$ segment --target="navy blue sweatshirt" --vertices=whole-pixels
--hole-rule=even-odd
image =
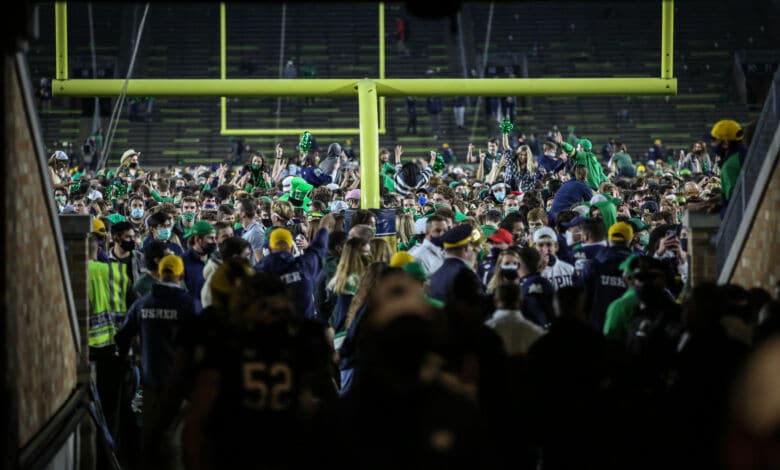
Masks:
[[[593,196],[592,191],[585,182],[577,180],[570,180],[563,184],[556,193],[554,199],[549,215],[550,220],[554,221],[556,215],[562,211],[571,209],[572,206],[583,201],[589,201]]]
[[[620,266],[625,259],[632,254],[630,248],[623,246],[609,246],[599,251],[591,261],[583,267],[582,277],[586,295],[586,311],[590,312],[591,323],[597,331],[602,331],[607,309],[610,303],[623,295],[627,288]]]
[[[317,233],[309,246],[301,256],[295,257],[288,252],[274,252],[264,258],[254,266],[255,272],[263,272],[276,275],[289,287],[293,295],[297,313],[305,318],[318,320],[323,322],[328,320],[319,318],[314,304],[314,282],[322,267],[324,258],[327,252],[329,233],[326,229],[320,229]]]
[[[142,362],[142,384],[149,387],[160,387],[164,386],[174,363],[176,349],[181,339],[181,330],[195,318],[195,308],[194,301],[183,288],[166,283],[159,283],[152,286],[152,291],[134,302],[127,314],[123,325],[115,338],[121,354],[125,355],[129,349],[134,336],[140,336],[140,343]]]
[[[541,327],[547,328],[553,319],[553,297],[555,289],[551,283],[538,272],[536,272],[521,279],[522,303],[521,309],[525,317]]]

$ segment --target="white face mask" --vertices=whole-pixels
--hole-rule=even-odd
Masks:
[[[565,234],[565,236],[566,242],[568,246],[572,246],[575,245],[574,237],[572,232],[567,230]]]

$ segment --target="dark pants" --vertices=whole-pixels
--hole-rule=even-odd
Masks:
[[[177,418],[173,423],[165,423],[165,416],[170,416],[170,410],[162,410],[163,399],[160,388],[144,386],[142,413],[141,440],[141,456],[142,468],[151,469],[174,469],[180,467],[181,458],[180,437],[180,428],[181,420]]]
[[[417,132],[417,119],[416,115],[408,115],[408,120],[406,133],[409,134],[416,134]]]
[[[115,355],[113,346],[90,349],[90,358],[94,366],[95,382],[100,401],[102,411],[106,421],[106,425],[115,443],[119,442],[119,417],[121,389],[126,370],[121,359]],[[98,468],[108,468],[108,458],[104,453],[99,451],[97,460]]]

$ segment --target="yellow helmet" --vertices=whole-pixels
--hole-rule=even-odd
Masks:
[[[742,128],[735,120],[720,120],[712,127],[711,134],[712,138],[727,141],[740,141],[743,139],[744,135]]]

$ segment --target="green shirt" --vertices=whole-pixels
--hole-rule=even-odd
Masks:
[[[736,185],[739,174],[741,170],[741,165],[739,159],[739,153],[737,152],[728,157],[721,168],[721,188],[726,199],[730,199],[734,188]]]
[[[628,153],[618,152],[613,155],[612,159],[615,164],[620,171],[627,168],[633,168],[633,165],[631,157]]]
[[[604,173],[601,165],[595,155],[589,152],[576,152],[574,147],[565,142],[561,144],[572,160],[572,164],[580,164],[585,166],[588,170],[587,179],[587,183],[590,188],[597,191],[601,182],[608,181],[608,179]]]
[[[628,338],[631,330],[631,323],[633,319],[635,308],[641,303],[634,287],[631,287],[619,298],[610,303],[606,313],[606,317],[603,329],[603,333],[606,337],[623,342]]]

